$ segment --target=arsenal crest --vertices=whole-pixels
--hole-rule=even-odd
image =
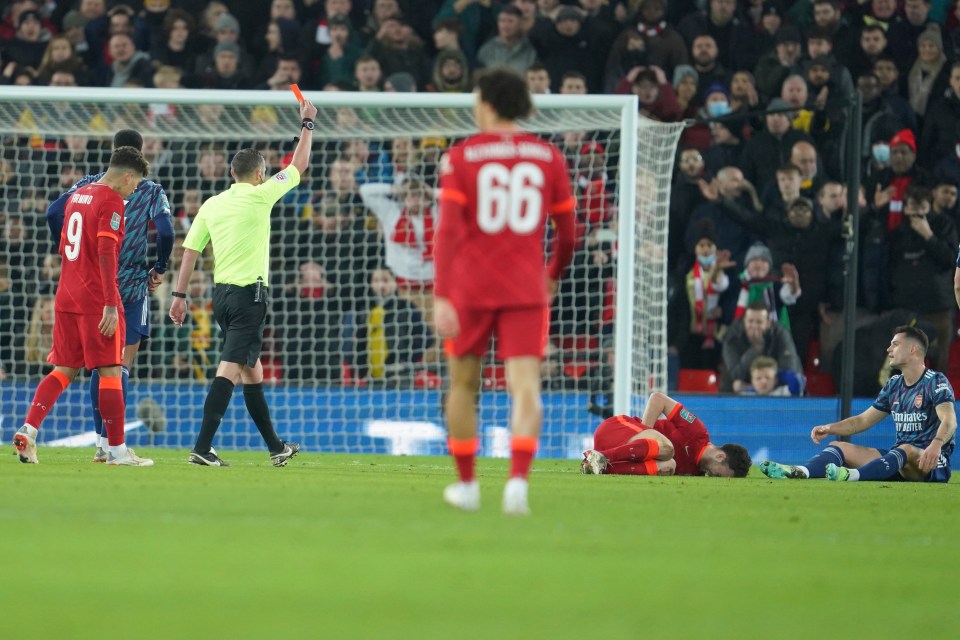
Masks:
[[[921,407],[923,403],[923,396],[922,394],[918,394],[915,399],[914,401],[914,405],[917,409],[921,408]]]

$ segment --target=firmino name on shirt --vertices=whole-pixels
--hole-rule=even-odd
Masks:
[[[93,201],[93,196],[88,194],[79,194],[72,196],[72,202],[76,204],[89,204]]]
[[[471,146],[467,146],[464,150],[464,157],[469,162],[478,162],[489,159],[501,158],[532,158],[549,162],[553,158],[549,147],[543,144],[528,142],[515,143],[511,141],[501,141]]]

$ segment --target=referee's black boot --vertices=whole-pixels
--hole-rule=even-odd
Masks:
[[[274,467],[282,467],[286,465],[289,459],[298,454],[300,450],[300,445],[297,443],[282,441],[284,446],[282,450],[276,453],[271,453],[270,459]]]
[[[202,454],[196,451],[191,451],[188,461],[191,464],[201,466],[210,466],[229,467],[231,465],[221,459],[218,455],[215,449],[211,447],[210,451],[206,454]]]

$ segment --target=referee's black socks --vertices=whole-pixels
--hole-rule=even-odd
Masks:
[[[273,427],[263,390],[263,383],[244,384],[244,398],[247,409],[271,453],[277,453],[283,450],[284,446]]]
[[[217,431],[228,406],[235,386],[230,380],[224,377],[217,376],[212,383],[204,404],[202,425],[194,449],[197,453],[205,454],[210,451],[213,439]]]

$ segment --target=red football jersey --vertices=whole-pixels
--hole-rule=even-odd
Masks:
[[[107,236],[116,239],[118,252],[124,236],[124,201],[112,188],[100,183],[92,183],[77,190],[66,202],[59,252],[62,258],[62,266],[55,306],[56,311],[83,314],[102,314],[105,303],[101,279],[98,250],[99,236]],[[112,287],[118,289],[117,276],[114,272]]]
[[[674,446],[674,459],[676,463],[675,475],[706,475],[700,469],[698,464],[705,449],[709,443],[709,435],[702,421],[686,409],[678,405],[678,410],[674,411],[672,418],[657,420],[653,428],[668,438]]]
[[[504,131],[474,135],[452,147],[445,156],[440,169],[440,197],[461,204],[462,215],[453,220],[443,215],[438,223],[444,238],[455,244],[449,273],[436,273],[437,294],[448,296],[455,308],[496,308],[547,305],[544,239],[548,215],[571,215],[576,208],[566,164],[560,152],[551,144],[525,132]]]

